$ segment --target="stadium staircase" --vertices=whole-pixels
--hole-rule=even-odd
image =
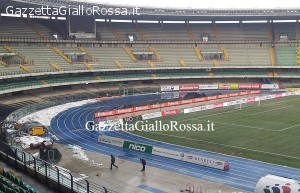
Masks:
[[[84,62],[84,66],[89,70],[94,70],[94,67],[90,65],[86,62]]]
[[[121,69],[122,68],[124,68],[123,64],[120,63],[120,61],[116,60],[114,61],[117,66],[117,67]]]
[[[225,47],[224,46],[220,46],[221,51],[223,52],[224,60],[228,61],[229,59],[228,53]]]
[[[274,77],[274,73],[272,72],[268,72],[268,76],[270,77]]]
[[[297,21],[296,26],[296,39],[299,40],[300,40],[300,26],[299,21]]]
[[[57,71],[64,71],[55,63],[50,63],[51,66]]]
[[[157,78],[157,74],[151,74],[152,79],[153,78]]]
[[[24,56],[15,50],[11,47],[7,45],[2,47],[9,52],[14,54],[23,60],[23,62],[27,64],[31,64],[31,62]]]
[[[103,79],[99,76],[95,76],[95,79],[97,80],[101,80]]]
[[[215,22],[213,22],[213,33],[216,39],[216,40],[220,40],[220,36],[216,26]]]
[[[214,67],[219,67],[219,62],[218,61],[214,59],[213,62]]]
[[[154,56],[155,54],[156,60],[156,61],[161,62],[161,58],[156,49],[154,48],[156,47],[150,46],[149,45],[149,49],[152,53],[153,51]]]
[[[110,22],[108,23],[109,27],[109,28],[114,36],[118,41],[123,41],[123,40],[117,32],[112,25],[112,23]]]
[[[296,62],[297,66],[300,66],[300,46],[298,45],[297,44],[296,51]]]
[[[272,66],[276,66],[275,52],[274,47],[271,46],[269,49],[270,51],[270,58],[271,64]]]
[[[21,179],[20,181],[20,177],[14,175],[13,172],[7,172],[2,168],[0,168],[0,192],[7,193],[38,193],[40,192],[36,190],[22,181]]]
[[[273,44],[272,45],[269,49],[270,55],[270,61],[272,66],[276,66],[276,59],[275,50]],[[274,40],[274,33],[272,23],[271,24],[269,20],[268,23],[268,36],[269,40],[273,42]]]
[[[180,59],[179,62],[182,68],[183,67],[187,67],[187,66],[186,62],[182,59]]]
[[[38,29],[34,24],[34,22],[33,24],[30,18],[27,18],[27,22],[31,28],[32,28],[34,32],[38,34],[40,38],[45,39],[46,39],[46,37],[43,33],[38,30]]]
[[[32,73],[31,69],[30,68],[26,66],[21,64],[19,67],[24,71],[28,73]]]
[[[40,80],[40,83],[43,85],[47,85],[49,83],[44,80]]]
[[[138,27],[137,26],[136,30],[139,35],[143,41],[147,41],[147,39],[145,35],[142,30]]]
[[[4,61],[0,60],[0,65],[6,66],[7,65]]]
[[[194,47],[194,50],[199,60],[199,61],[203,61],[203,58],[201,52],[198,47]]]
[[[224,59],[224,60],[228,61],[229,60],[229,56],[227,51],[225,47],[220,45],[218,46],[223,53]],[[213,22],[213,32],[216,39],[216,40],[220,40],[220,36],[218,31],[217,28],[216,24],[217,23]]]
[[[60,56],[67,62],[70,64],[72,64],[72,63],[71,59],[66,56],[59,48],[55,47],[51,47],[53,51],[54,51]]]
[[[154,63],[150,60],[147,60],[148,65],[152,68],[155,68],[156,67]]]
[[[92,62],[96,62],[97,61],[95,57],[93,57],[93,55],[84,48],[83,47],[79,47],[77,48],[92,60]]]
[[[126,47],[123,47],[124,50],[128,55],[134,62],[137,62],[137,58],[133,55],[131,49],[130,48],[125,46]]]
[[[187,23],[187,31],[189,36],[191,40],[196,41],[197,39],[194,33],[193,32],[191,27],[189,23]]]

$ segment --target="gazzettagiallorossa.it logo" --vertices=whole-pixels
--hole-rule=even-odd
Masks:
[[[125,8],[127,7],[102,7],[98,6],[86,7],[82,5],[76,6],[77,7],[72,6],[67,6],[54,7],[44,6],[31,8],[29,7],[23,8],[25,7],[19,8],[21,7],[7,6],[6,9],[6,14],[11,15],[17,15],[21,16],[25,14],[27,14],[31,16],[69,16],[67,15],[74,16],[81,16],[86,15],[90,16],[105,15],[140,15],[139,10],[140,12],[140,7]]]

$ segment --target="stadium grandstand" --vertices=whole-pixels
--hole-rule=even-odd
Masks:
[[[240,176],[247,176],[247,171],[239,171],[232,176],[205,168],[202,172],[208,172],[207,176],[201,174],[202,170],[183,174],[195,178],[187,182],[187,178],[177,182],[178,190],[167,187],[141,184],[133,189],[124,189],[139,181],[119,178],[115,175],[103,180],[93,177],[99,173],[85,176],[84,171],[92,173],[100,167],[103,172],[102,164],[95,163],[94,152],[105,155],[116,154],[122,159],[123,151],[110,149],[97,150],[80,142],[80,133],[75,140],[71,137],[85,128],[82,123],[98,112],[102,113],[148,105],[158,104],[163,117],[162,102],[165,102],[161,94],[165,91],[198,90],[183,96],[189,99],[202,96],[209,97],[222,95],[216,102],[229,102],[224,96],[236,99],[240,96],[249,95],[253,97],[282,92],[289,88],[299,91],[300,85],[300,8],[281,9],[193,9],[141,7],[137,10],[134,6],[121,6],[84,1],[60,0],[0,0],[0,119],[1,137],[0,159],[7,164],[0,169],[0,192],[82,192],[142,192],[179,192],[179,189],[188,192],[196,192],[197,179],[204,180],[223,185],[222,190],[253,192],[256,183],[262,176],[270,174],[293,178],[298,175],[300,166],[295,160],[300,158],[281,156],[288,151],[279,149],[273,161],[263,155],[253,156],[244,152],[249,147],[232,152],[221,150],[209,145],[202,150],[208,151],[207,155],[216,159],[220,157],[209,153],[217,151],[223,159],[231,159],[223,154],[257,160],[251,164],[261,168],[272,168],[261,164],[271,162],[278,173],[263,172],[249,177],[249,181],[243,179],[239,182]],[[40,157],[32,156],[37,153],[42,155],[42,150],[36,152],[19,146],[15,139],[19,140],[20,135],[11,131],[11,126],[18,130],[19,120],[34,113],[54,106],[91,100],[106,101],[112,99],[117,101],[99,103],[99,107],[83,103],[81,109],[72,108],[59,111],[48,120],[49,131],[61,140],[52,147],[61,150],[62,158],[61,165]],[[91,151],[92,163],[85,160],[81,163],[90,165],[82,170],[67,161],[75,156],[64,153],[77,148],[70,145],[82,146],[84,150]],[[42,182],[36,188],[29,185],[7,171],[10,166]],[[168,162],[169,158],[154,163],[155,157],[144,156],[151,166],[175,173],[181,173],[159,163]],[[101,11],[111,9],[111,14],[88,14],[94,5],[100,7]],[[142,135],[140,136],[186,146],[160,136]],[[184,108],[195,108],[199,103],[186,102],[189,106],[178,107],[179,112],[193,112]],[[130,151],[123,159],[129,162],[138,163]],[[296,120],[293,125],[278,129],[279,132],[300,126]],[[141,137],[137,138],[146,144],[157,143]],[[49,8],[47,14],[40,14],[42,6]],[[207,86],[205,93],[198,93],[202,84]],[[90,141],[98,141],[98,135],[92,133]],[[234,94],[242,88],[237,85],[245,85],[244,93]],[[193,170],[193,165],[189,163],[186,167],[177,170],[183,171],[187,168]],[[38,141],[37,146],[45,148],[45,141]],[[208,185],[207,192],[214,192],[214,185]],[[289,169],[275,168],[279,165],[289,165]],[[197,193],[204,192],[205,186],[199,186]],[[253,85],[260,92],[250,92],[254,89],[246,85]],[[130,116],[143,116],[138,113],[128,112]],[[238,108],[242,111],[245,106],[236,102]],[[167,96],[167,102],[179,101]],[[68,126],[72,128],[67,135],[64,131]],[[238,170],[232,161],[232,172]],[[76,154],[80,156],[83,151],[79,148]],[[118,185],[110,181],[113,179],[119,180]],[[214,91],[210,89],[215,85],[220,85]],[[46,156],[50,156],[53,149],[49,149]],[[201,149],[192,143],[189,147]],[[198,85],[196,89],[190,89],[191,85]],[[249,123],[249,128],[259,127]],[[273,110],[265,109],[259,111],[268,112]],[[61,6],[64,11],[56,12]],[[231,178],[235,178],[236,182],[230,182]],[[115,133],[114,137],[124,136]],[[210,137],[200,140],[209,141]],[[140,182],[148,181],[143,177]],[[47,184],[40,190],[41,184]],[[125,99],[131,94],[132,99]],[[270,127],[277,127],[268,122]],[[135,168],[129,163],[128,168]],[[286,106],[275,109],[286,109]],[[125,118],[117,114],[117,118]],[[176,166],[178,162],[170,162]],[[201,117],[211,116],[206,114]],[[143,156],[139,151],[138,156]]]

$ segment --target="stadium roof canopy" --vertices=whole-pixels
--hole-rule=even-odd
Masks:
[[[300,8],[282,9],[214,9],[190,9],[162,8],[143,7],[139,7],[139,11],[140,15],[109,15],[105,14],[95,15],[96,19],[106,19],[129,20],[150,20],[154,21],[158,20],[165,21],[217,21],[259,20],[300,20]],[[43,6],[48,6],[52,8],[57,8],[65,6],[72,9],[78,9],[80,5],[85,9],[97,6],[101,9],[115,8],[119,8],[121,7],[116,5],[100,4],[88,2],[73,1],[67,0],[0,0],[0,9],[1,13],[6,13],[7,6],[12,6],[15,8],[39,8]],[[131,10],[135,7],[127,6],[122,6],[122,8],[128,8],[126,9]]]

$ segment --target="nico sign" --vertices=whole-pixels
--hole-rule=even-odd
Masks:
[[[135,142],[127,141],[125,140],[123,144],[123,148],[137,151],[148,153],[152,153],[152,151],[153,147],[148,145],[136,143]]]

